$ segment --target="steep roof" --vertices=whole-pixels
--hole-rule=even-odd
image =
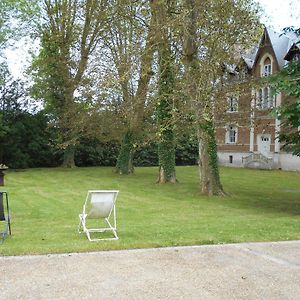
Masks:
[[[291,32],[283,33],[285,34],[275,32],[270,28],[265,27],[265,31],[258,44],[254,47],[246,51],[241,57],[242,60],[251,71],[255,63],[258,58],[259,50],[263,45],[265,39],[267,34],[269,39],[277,61],[280,69],[284,67],[287,63],[288,58],[290,52],[295,51],[295,47],[300,50],[300,37],[295,34],[296,33]],[[236,72],[236,65],[225,65],[226,69],[230,74]]]
[[[300,53],[300,44],[296,43],[294,43],[290,48],[286,55],[285,55],[284,59],[288,61],[292,60],[293,56],[297,53]]]
[[[286,35],[278,33],[269,28],[265,27],[265,31],[259,43],[254,47],[246,52],[242,57],[245,62],[250,69],[252,69],[255,62],[257,58],[259,50],[263,43],[265,34],[267,34],[271,43],[276,59],[280,68],[281,69],[286,63],[285,59],[284,59],[289,50],[295,41],[295,36],[291,35],[293,34]]]
[[[283,59],[291,46],[293,41],[287,36],[276,32],[269,28],[265,28],[269,36],[278,64],[281,69],[286,63],[287,62]]]
[[[284,58],[285,60],[290,61],[295,53],[300,52],[300,37],[293,33],[290,33],[291,45],[289,48],[289,49]]]
[[[249,50],[245,53],[242,56],[242,58],[250,70],[251,68],[252,70],[252,66],[253,67],[257,52],[258,52],[258,46],[256,46]]]

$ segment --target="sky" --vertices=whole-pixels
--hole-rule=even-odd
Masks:
[[[299,29],[300,25],[300,0],[291,0],[287,1],[281,0],[260,0],[258,1],[264,10],[266,15],[262,17],[262,23],[273,28],[275,31],[280,32],[284,28],[292,25]]]
[[[280,33],[284,27],[287,27],[292,25],[299,29],[300,25],[300,0],[258,0],[265,12],[261,19],[262,23]],[[22,73],[28,65],[29,55],[25,55],[28,48],[26,45],[22,44],[19,48],[11,50],[6,50],[6,56],[8,60],[9,67],[13,76],[17,78],[22,77]]]

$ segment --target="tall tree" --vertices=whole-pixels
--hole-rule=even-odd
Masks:
[[[157,0],[153,1],[155,6],[156,18],[156,36],[158,55],[158,101],[156,109],[156,117],[158,125],[158,147],[159,169],[158,183],[164,183],[169,182],[174,183],[176,182],[175,161],[175,151],[174,128],[174,124],[172,119],[172,115],[174,108],[174,92],[175,84],[174,63],[171,50],[170,29],[170,10],[172,6],[172,1],[164,1]]]
[[[185,25],[184,30],[185,34],[184,56],[184,60],[186,67],[186,90],[198,134],[199,148],[199,158],[200,186],[202,193],[209,195],[224,195],[224,191],[220,179],[218,163],[216,137],[215,136],[215,121],[214,117],[219,105],[217,99],[217,95],[222,86],[221,78],[224,65],[236,63],[235,58],[241,54],[237,49],[244,49],[250,46],[254,39],[258,28],[258,21],[256,13],[256,7],[254,3],[250,1],[241,0],[235,1],[226,0],[222,1],[212,0],[185,0]]]
[[[105,46],[109,49],[110,57],[114,64],[114,68],[110,68],[109,72],[113,74],[117,80],[117,84],[114,89],[117,93],[120,100],[118,104],[120,108],[120,118],[123,125],[121,132],[121,147],[116,166],[116,171],[121,174],[130,174],[134,172],[133,162],[134,144],[139,142],[144,122],[145,109],[147,101],[148,86],[152,75],[152,65],[154,49],[154,36],[153,29],[154,17],[149,2],[138,3],[127,0],[116,0],[110,2],[110,27],[105,36]],[[109,67],[112,63],[108,62]],[[104,53],[107,50],[103,49]]]
[[[107,21],[106,11],[108,1],[104,0],[41,0],[42,17],[41,24],[38,28],[38,33],[41,39],[41,48],[40,53],[33,63],[33,75],[35,82],[33,89],[33,94],[44,101],[46,107],[52,114],[55,118],[61,134],[61,144],[64,149],[64,157],[63,166],[67,167],[71,167],[75,166],[74,157],[75,146],[84,130],[84,126],[82,110],[82,105],[76,97],[76,93],[84,81],[85,73],[88,67],[89,59],[100,41],[106,29]]]
[[[0,74],[2,75],[0,89],[0,163],[5,163],[12,167],[21,166],[27,166],[28,157],[20,155],[26,147],[26,145],[20,141],[20,136],[24,135],[23,140],[31,140],[33,146],[41,137],[37,134],[37,137],[29,139],[29,133],[24,131],[33,129],[30,135],[36,134],[39,129],[35,126],[28,126],[30,122],[34,123],[37,120],[24,109],[29,108],[29,103],[24,84],[19,80],[15,80],[9,72],[7,67],[3,63]],[[20,162],[17,161],[19,158]],[[15,159],[10,159],[12,157]]]

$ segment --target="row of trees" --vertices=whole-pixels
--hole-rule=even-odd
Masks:
[[[0,163],[4,163],[14,169],[38,167],[49,167],[60,166],[62,163],[63,150],[61,147],[61,143],[59,130],[55,126],[51,126],[51,120],[49,115],[43,110],[35,110],[30,99],[27,95],[24,85],[20,80],[15,80],[9,73],[6,68],[2,74],[3,83],[0,87]],[[112,166],[116,164],[120,146],[118,140],[110,140],[106,142],[95,138],[82,137],[79,144],[76,146],[75,159],[76,165],[81,166]],[[197,160],[197,145],[194,139],[182,136],[176,142],[176,165],[189,165],[196,164]],[[138,166],[155,166],[158,164],[157,145],[154,143],[148,143],[135,148],[136,154],[134,158],[134,164]],[[29,104],[31,108],[29,112],[28,108]]]
[[[224,65],[237,64],[241,53],[253,45],[259,33],[258,4],[248,0],[164,0],[134,1],[124,0],[37,0],[28,13],[25,8],[27,1],[10,1],[6,3],[19,2],[22,14],[27,15],[35,11],[35,18],[30,18],[32,31],[40,43],[40,51],[33,59],[29,73],[32,81],[31,90],[31,97],[42,101],[48,120],[48,126],[55,129],[58,144],[64,153],[63,166],[70,167],[75,165],[75,153],[84,139],[102,141],[102,143],[119,140],[120,148],[116,164],[116,171],[121,174],[130,174],[134,172],[133,157],[136,150],[153,142],[158,145],[159,183],[176,182],[175,163],[176,165],[175,144],[180,135],[196,135],[198,144],[201,191],[208,195],[224,195],[219,174],[214,119],[220,99],[219,95],[228,88],[221,79],[224,71]]]

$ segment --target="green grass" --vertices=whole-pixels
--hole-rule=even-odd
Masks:
[[[155,181],[157,174],[157,168],[137,168],[134,176],[120,176],[112,172],[112,168],[100,168],[55,169],[34,169],[16,172],[8,171],[5,180],[6,186],[1,190],[8,190],[10,199],[13,235],[5,240],[4,244],[0,245],[0,255],[13,255],[47,253],[74,252],[120,249],[185,245],[228,243],[259,241],[293,240],[300,239],[300,173],[293,172],[252,170],[225,168],[221,169],[221,176],[225,189],[231,196],[223,198],[201,196],[198,190],[198,171],[196,167],[177,167],[178,184],[156,185]],[[88,189],[120,189],[117,205],[117,213],[119,241],[89,242],[84,234],[77,234],[78,216],[81,210]]]

